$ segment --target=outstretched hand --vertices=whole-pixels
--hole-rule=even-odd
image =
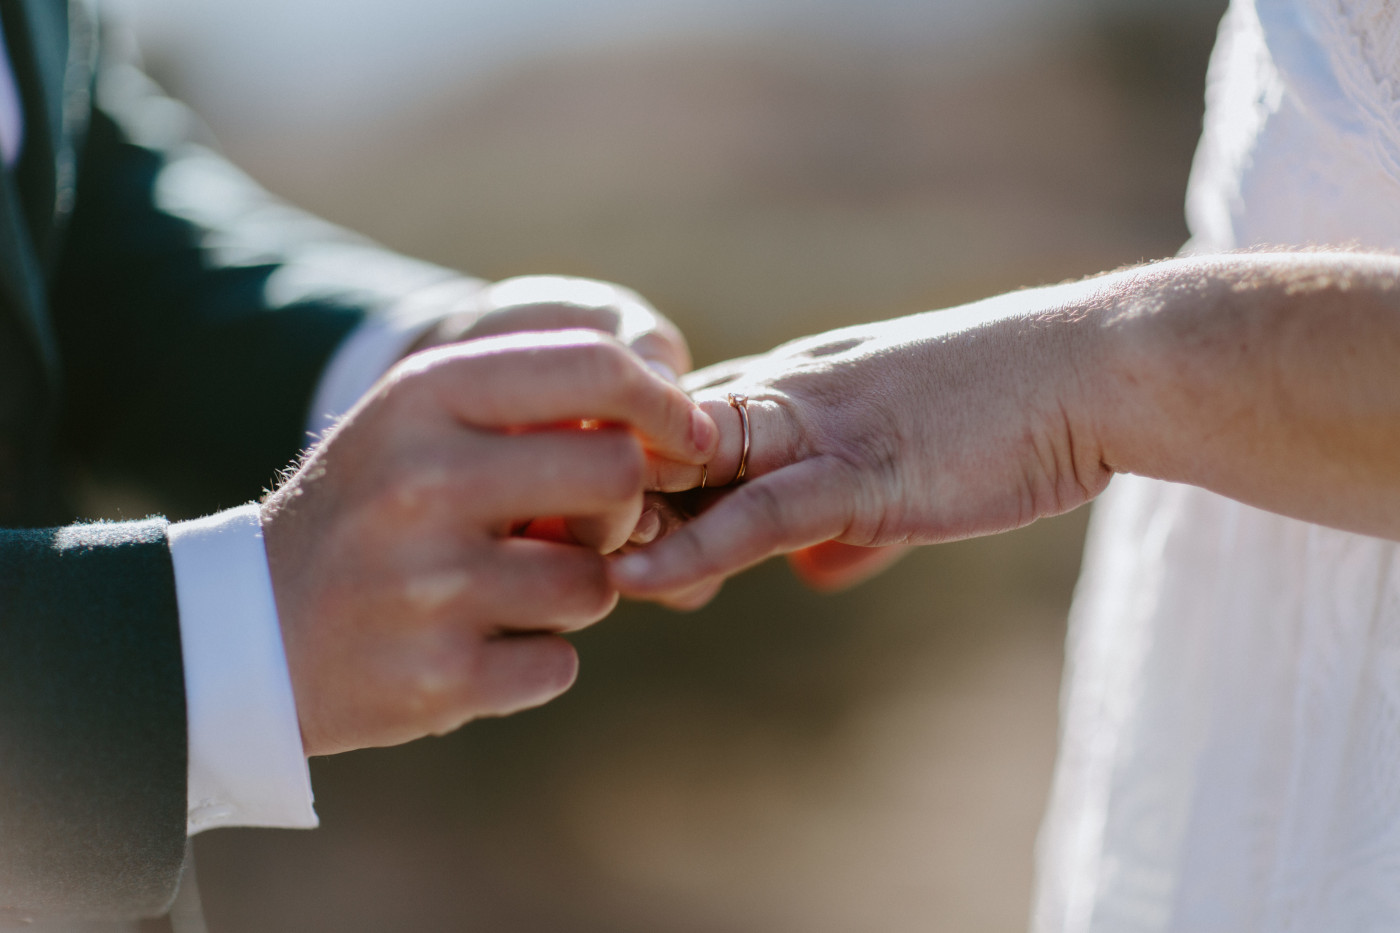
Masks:
[[[840,330],[786,344],[765,355],[720,364],[689,375],[684,383],[722,430],[718,453],[705,467],[706,486],[723,488],[697,495],[697,515],[650,545],[613,561],[611,577],[624,594],[690,607],[711,596],[723,578],[775,554],[796,552],[795,568],[816,585],[837,586],[880,570],[898,554],[883,548],[951,540],[1010,529],[1082,504],[1104,488],[1112,472],[1100,462],[1090,424],[1073,424],[1068,413],[1086,411],[1075,369],[1081,354],[1092,352],[1089,336],[1071,322],[1048,341],[1042,333],[1046,312],[1007,315],[1004,303],[926,314]],[[702,470],[692,464],[656,460],[652,480],[658,488],[670,490],[698,487]],[[732,485],[742,454],[742,422],[728,395],[746,396],[752,439],[743,483]]]
[[[641,551],[616,559],[610,573],[622,593],[668,601],[713,592],[717,581],[768,556],[831,541],[860,547],[943,541],[1008,530],[1094,499],[1117,471],[1191,484],[1282,515],[1400,541],[1400,486],[1395,469],[1400,403],[1393,362],[1400,339],[1400,271],[1391,255],[1340,253],[1235,254],[1170,260],[1063,285],[1017,292],[958,308],[834,331],[690,375],[686,384],[724,432],[717,456],[706,465],[707,486],[730,484],[739,469],[742,427],[725,399],[730,392],[747,395],[753,438],[744,484],[711,494],[695,518]],[[670,490],[698,486],[702,468],[664,459],[651,465],[657,487]],[[810,567],[834,553],[822,550],[798,559]],[[836,567],[856,567],[841,554]]]

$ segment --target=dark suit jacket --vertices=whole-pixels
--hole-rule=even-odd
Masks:
[[[193,139],[199,130],[187,112],[155,91],[139,72],[104,55],[88,0],[0,0],[0,17],[21,92],[26,131],[21,163],[0,178],[0,907],[23,913],[116,917],[158,914],[172,898],[186,844],[186,727],[178,624],[164,519],[65,527],[64,488],[74,476],[98,474],[153,484],[207,510],[253,499],[299,451],[307,403],[326,358],[363,315],[446,273],[392,256],[279,204]]]

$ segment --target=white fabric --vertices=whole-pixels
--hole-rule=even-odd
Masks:
[[[175,572],[184,665],[189,739],[188,833],[232,825],[308,828],[318,825],[267,564],[257,505],[248,505],[194,521],[172,524],[168,535]]]
[[[1396,544],[1281,518],[1190,487],[1119,476],[1095,509],[1086,561],[1072,613],[1059,762],[1040,845],[1033,928],[1037,933],[1400,930],[1400,550]],[[1236,0],[1225,18],[1208,80],[1208,113],[1187,199],[1194,249],[1339,243],[1400,250],[1400,5],[1390,0]]]
[[[170,535],[184,656],[189,738],[188,833],[232,825],[310,829],[317,823],[267,562],[256,507],[246,506],[197,521],[172,525]],[[368,318],[340,345],[323,372],[308,419],[308,431],[316,437],[348,410],[414,341],[482,285],[478,280],[461,278],[419,290],[391,311]]]
[[[319,437],[353,406],[364,393],[433,325],[458,308],[486,283],[468,278],[454,278],[419,290],[385,313],[367,318],[339,347],[324,371],[310,409],[308,432],[311,437]]]

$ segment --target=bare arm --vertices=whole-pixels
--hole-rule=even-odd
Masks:
[[[689,383],[724,432],[719,454],[708,466],[710,485],[732,478],[739,462],[739,421],[724,399],[730,391],[749,395],[754,440],[745,483],[727,493],[700,517],[647,550],[614,563],[614,578],[626,593],[657,596],[715,580],[768,556],[829,540],[864,546],[933,542],[1004,531],[1075,507],[1098,495],[1117,471],[1195,484],[1282,514],[1373,535],[1400,538],[1400,258],[1360,253],[1235,254],[1166,261],[1073,284],[1015,293],[964,307],[841,330],[788,344],[766,355],[697,372]],[[694,486],[700,477],[693,466],[657,463],[655,481],[666,489]]]
[[[1116,470],[1194,484],[1265,509],[1322,524],[1383,537],[1400,538],[1400,258],[1340,253],[1244,255],[1177,261],[1140,269],[1102,297],[1102,348],[1095,431],[1102,461]]]

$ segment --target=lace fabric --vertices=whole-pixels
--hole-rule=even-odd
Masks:
[[[1183,931],[1360,931],[1400,929],[1400,545],[1286,519],[1189,487],[1118,476],[1095,508],[1085,566],[1073,608],[1063,700],[1060,758],[1038,852],[1039,878],[1033,920],[1035,933]],[[1206,125],[1187,198],[1195,251],[1264,244],[1348,243],[1400,249],[1400,5],[1389,0],[1236,0],[1223,22],[1208,81]]]

